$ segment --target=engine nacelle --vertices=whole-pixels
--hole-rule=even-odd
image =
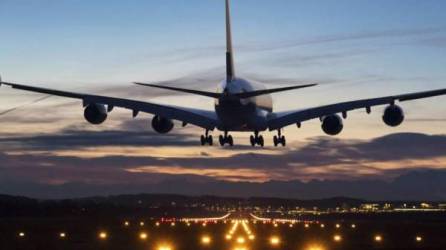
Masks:
[[[102,124],[107,118],[107,110],[104,104],[88,104],[84,110],[84,116],[87,121],[92,124],[97,125]]]
[[[153,117],[152,122],[152,126],[155,131],[161,134],[165,134],[169,132],[173,129],[174,125],[174,124],[171,119],[164,118],[160,116],[157,115]]]
[[[322,129],[326,134],[334,136],[335,135],[339,134],[343,129],[343,122],[340,116],[336,114],[335,115],[331,115],[327,116],[322,119],[322,126],[321,124]]]
[[[382,118],[385,124],[389,126],[394,127],[399,126],[404,120],[404,112],[402,108],[396,105],[389,105],[385,110]]]

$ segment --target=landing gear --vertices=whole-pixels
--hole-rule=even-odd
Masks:
[[[233,137],[230,135],[228,135],[228,131],[225,131],[224,136],[222,135],[219,136],[219,142],[221,146],[225,146],[223,145],[227,144],[232,147],[234,144]]]
[[[274,146],[277,147],[281,143],[284,148],[286,145],[286,140],[285,136],[283,136],[281,135],[281,131],[279,128],[278,133],[278,135],[273,137]]]
[[[256,145],[260,145],[258,146],[264,147],[264,139],[262,135],[261,134],[260,136],[258,131],[255,131],[254,137],[252,134],[250,137],[250,142],[253,147],[255,147]]]
[[[209,135],[209,131],[207,129],[205,135],[201,135],[200,140],[202,146],[208,145],[211,146],[213,145],[213,139],[212,135]]]

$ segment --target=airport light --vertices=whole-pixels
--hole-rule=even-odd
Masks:
[[[323,224],[320,225],[321,228],[325,228],[325,225]]]
[[[341,242],[342,240],[342,236],[340,235],[334,235],[333,238],[334,241],[337,242]]]
[[[106,232],[102,231],[103,232],[100,232],[98,236],[99,238],[99,239],[103,240],[107,239],[108,236]]]
[[[205,222],[201,224],[203,225],[201,226],[206,227],[207,225],[207,223]]]
[[[125,221],[124,224],[124,226],[128,227],[130,224],[128,221]]]
[[[274,227],[278,227],[278,224],[276,223],[274,223]]]
[[[272,236],[270,239],[270,244],[274,246],[276,246],[280,244],[280,238],[276,236]]]
[[[226,240],[231,240],[232,239],[232,235],[230,234],[228,234],[225,236]]]
[[[66,233],[65,232],[61,232],[60,234],[59,232],[59,238],[63,239],[66,238]]]
[[[19,232],[18,236],[22,238],[25,237],[25,233],[23,232]]]
[[[356,227],[355,223],[354,225],[353,223],[351,226],[352,229],[355,229]]]
[[[416,236],[415,238],[416,242],[422,242],[423,240],[422,236]]]
[[[314,244],[316,245],[311,245],[306,249],[309,250],[324,250],[324,247],[320,245]]]
[[[148,236],[147,233],[143,232],[142,231],[139,235],[139,238],[144,241],[147,240]]]
[[[245,243],[245,238],[243,237],[238,237],[237,239],[237,243],[241,244]]]
[[[305,224],[304,228],[305,226],[305,228],[309,228],[309,224]]]
[[[335,226],[338,230],[341,226],[340,224],[336,224]]]
[[[155,225],[157,227],[161,226],[160,225],[160,222],[156,222]]]
[[[146,224],[142,221],[139,223],[141,227],[142,227]]]
[[[175,222],[171,222],[170,226],[171,225],[173,227],[176,225]]]
[[[254,240],[255,239],[255,235],[251,234],[248,236],[249,240]]]
[[[377,242],[382,242],[383,239],[381,235],[375,235],[374,239],[376,243]]]
[[[168,245],[160,245],[158,248],[158,250],[172,250],[172,247]]]
[[[290,223],[289,226],[291,228],[293,228],[293,224]]]
[[[209,245],[211,242],[211,238],[208,236],[202,236],[201,241],[202,244],[205,245]]]

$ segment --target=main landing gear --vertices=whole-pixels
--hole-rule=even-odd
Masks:
[[[224,134],[224,136],[222,135],[219,136],[219,142],[221,146],[225,146],[223,145],[227,144],[232,147],[234,144],[233,137],[230,135],[228,135],[228,131],[225,131]]]
[[[278,133],[278,135],[273,137],[274,146],[277,147],[281,143],[284,148],[286,145],[286,140],[285,136],[283,136],[281,135],[281,131],[279,128]]]
[[[252,134],[250,137],[250,142],[253,147],[257,145],[262,146],[260,147],[264,147],[264,139],[262,135],[261,134],[260,136],[258,131],[255,131],[254,137]]]
[[[201,135],[200,140],[202,146],[207,145],[212,146],[213,144],[213,139],[212,135],[209,135],[209,130],[206,130],[205,135]]]

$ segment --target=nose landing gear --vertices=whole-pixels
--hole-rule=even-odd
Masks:
[[[262,135],[261,134],[260,136],[258,131],[255,131],[254,137],[252,134],[250,137],[250,142],[253,147],[255,147],[256,145],[260,145],[258,146],[264,147],[264,139]]]
[[[205,135],[201,135],[200,140],[202,146],[208,145],[211,146],[213,145],[213,139],[212,135],[209,135],[209,131],[207,130],[206,129]]]
[[[228,131],[225,131],[224,136],[222,135],[219,136],[219,142],[221,146],[225,146],[223,145],[227,144],[232,147],[234,144],[233,137],[230,135],[228,135]]]
[[[273,137],[274,146],[277,147],[281,143],[284,148],[286,145],[286,140],[285,136],[283,136],[281,135],[281,131],[279,128],[278,133],[278,135]]]

